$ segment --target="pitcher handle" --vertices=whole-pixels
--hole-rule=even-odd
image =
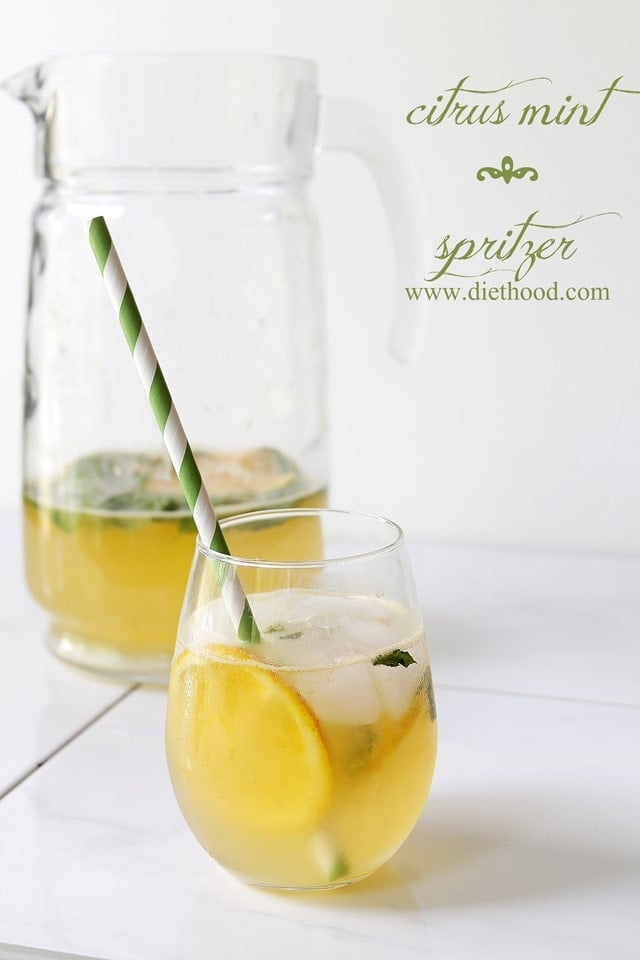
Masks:
[[[391,131],[388,123],[376,108],[358,101],[324,96],[321,101],[321,117],[318,150],[344,150],[358,155],[371,170],[382,198],[395,244],[397,275],[400,286],[396,315],[389,337],[389,349],[396,358],[405,362],[415,360],[421,351],[426,333],[425,305],[422,300],[415,302],[406,296],[403,280],[408,286],[424,275],[428,243],[426,206],[423,183],[419,175],[413,156]]]

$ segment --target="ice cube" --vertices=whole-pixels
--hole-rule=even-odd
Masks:
[[[372,674],[373,669],[366,661],[339,667],[310,670],[292,673],[287,679],[299,692],[320,722],[350,725],[365,725],[375,723],[381,715],[382,709],[381,699]]]

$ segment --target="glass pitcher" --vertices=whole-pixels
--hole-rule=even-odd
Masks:
[[[32,595],[52,616],[47,644],[56,654],[75,663],[128,678],[147,679],[167,674],[195,531],[87,243],[91,217],[105,215],[219,515],[273,507],[324,505],[328,481],[324,322],[317,224],[307,193],[316,153],[327,148],[352,150],[368,161],[382,191],[403,269],[415,277],[424,247],[420,181],[406,153],[387,136],[374,110],[352,102],[318,98],[315,64],[291,57],[106,55],[54,58],[5,82],[5,89],[29,105],[36,121],[38,170],[46,180],[34,217],[26,348],[24,427],[24,531],[27,578]],[[395,353],[406,356],[416,349],[421,330],[416,306],[406,304],[392,335]]]

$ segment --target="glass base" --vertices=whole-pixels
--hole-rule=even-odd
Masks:
[[[376,870],[369,871],[361,875],[322,884],[296,885],[279,884],[253,880],[249,878],[234,873],[225,869],[228,874],[234,878],[248,885],[268,891],[287,893],[324,893],[355,884],[370,877]]]
[[[171,655],[165,654],[142,657],[132,657],[85,640],[63,625],[54,622],[50,626],[45,640],[47,648],[60,659],[79,667],[99,673],[103,676],[120,681],[167,684],[171,660]]]

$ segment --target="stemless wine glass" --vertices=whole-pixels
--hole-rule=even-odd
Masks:
[[[298,890],[336,887],[363,878],[387,861],[408,836],[422,809],[432,778],[436,749],[436,714],[426,640],[401,528],[384,518],[324,509],[266,511],[223,520],[224,535],[234,532],[236,545],[256,543],[255,532],[265,531],[264,549],[260,554],[228,556],[209,550],[198,540],[180,623],[169,687],[166,733],[169,770],[177,799],[186,821],[203,847],[220,865],[243,880],[268,887]],[[221,594],[221,584],[233,568],[245,590],[261,636],[253,643],[238,640]]]

